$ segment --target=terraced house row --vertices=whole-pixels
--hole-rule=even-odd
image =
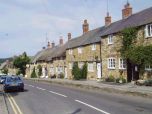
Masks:
[[[27,76],[29,76],[33,68],[40,64],[43,66],[42,71],[43,76],[47,76],[49,77],[55,75],[57,76],[64,73],[65,78],[72,79],[73,77],[71,73],[72,68],[74,62],[78,62],[80,69],[86,61],[88,68],[88,74],[87,79],[92,80],[109,77],[110,76],[118,77],[121,75],[125,77],[129,83],[132,80],[137,80],[140,78],[147,78],[148,71],[152,70],[151,66],[146,67],[144,77],[140,77],[138,69],[138,65],[131,63],[126,64],[126,60],[122,58],[120,53],[118,50],[121,48],[122,36],[119,34],[123,29],[131,27],[138,27],[137,38],[137,45],[148,45],[152,44],[152,7],[146,9],[137,13],[132,14],[132,9],[131,4],[127,3],[122,10],[122,19],[112,23],[112,18],[108,12],[105,18],[105,25],[100,27],[93,30],[89,30],[89,24],[86,19],[82,25],[83,33],[79,37],[73,38],[71,37],[71,33],[68,33],[68,41],[64,43],[62,36],[59,41],[59,45],[56,45],[53,43],[48,42],[48,46],[40,51],[35,55],[33,60],[31,64],[27,66]]]

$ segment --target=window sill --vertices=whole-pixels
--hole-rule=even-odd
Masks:
[[[126,68],[119,68],[119,70],[126,70]]]
[[[113,45],[113,43],[108,43],[108,45]]]
[[[152,36],[148,36],[146,37],[145,38],[145,39],[152,38]]]
[[[107,68],[110,70],[115,70],[117,68]]]

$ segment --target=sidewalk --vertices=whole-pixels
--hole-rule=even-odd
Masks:
[[[5,100],[4,95],[1,91],[0,89],[0,114],[8,114],[8,113]]]
[[[29,80],[42,81],[50,83],[55,83],[65,85],[71,86],[75,86],[81,88],[99,90],[103,91],[103,90],[105,91],[117,93],[128,94],[139,96],[152,98],[152,87],[142,86],[138,86],[131,83],[124,84],[120,84],[108,83],[97,81],[99,82],[95,81],[89,81],[91,80],[83,81],[68,80],[66,79],[31,79]]]

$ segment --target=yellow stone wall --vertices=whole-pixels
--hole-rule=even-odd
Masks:
[[[78,48],[79,47],[75,48],[72,49],[73,53],[71,54],[69,54],[69,50],[66,50],[66,62],[67,68],[68,78],[71,79],[73,78],[71,72],[72,69],[69,69],[69,63],[78,62],[78,63],[81,62],[92,62],[94,65],[94,72],[88,72],[88,76],[87,79],[95,79],[97,78],[96,65],[96,60],[99,61],[100,61],[100,43],[96,43],[96,50],[92,50],[92,44],[83,46],[81,46],[82,50],[82,53],[78,53]]]

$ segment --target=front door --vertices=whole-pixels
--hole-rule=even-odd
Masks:
[[[97,78],[100,79],[101,77],[101,63],[97,63]]]
[[[65,79],[69,78],[67,76],[67,68],[65,68]]]

